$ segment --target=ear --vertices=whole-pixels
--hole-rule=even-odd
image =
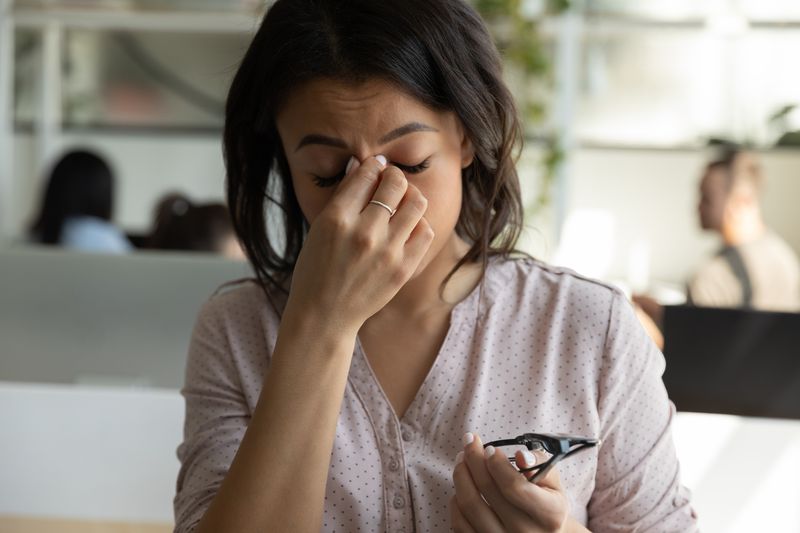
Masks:
[[[459,125],[459,132],[461,136],[461,165],[462,169],[469,167],[474,162],[475,154],[474,146],[471,140],[464,130],[463,126]]]

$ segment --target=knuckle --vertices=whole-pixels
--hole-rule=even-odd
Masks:
[[[435,233],[433,229],[428,220],[423,217],[419,222],[420,232],[425,238],[432,239],[435,237]]]
[[[427,208],[428,204],[428,200],[423,196],[419,193],[420,194],[415,195],[410,199],[410,203],[413,207],[415,209],[420,212],[425,212]]]
[[[340,233],[345,231],[349,228],[349,223],[347,215],[345,211],[337,207],[333,207],[326,210],[320,217],[328,228],[332,230],[336,233]]]
[[[355,236],[355,244],[358,249],[362,251],[372,251],[376,248],[378,243],[375,235],[369,231],[363,230],[358,232]]]
[[[410,276],[408,269],[405,265],[401,264],[392,270],[391,275],[392,282],[395,284],[401,284],[405,283]]]
[[[378,261],[384,268],[394,268],[398,261],[398,254],[390,247],[386,247],[380,251]]]

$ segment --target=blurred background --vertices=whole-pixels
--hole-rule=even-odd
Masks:
[[[221,135],[227,87],[267,5],[256,0],[0,0],[0,428],[0,531],[169,531],[183,404],[178,394],[191,326],[199,306],[222,282],[250,275],[225,213]],[[520,245],[535,256],[619,285],[630,294],[647,294],[661,305],[686,303],[686,282],[722,246],[719,232],[702,230],[698,217],[699,189],[706,165],[724,148],[744,145],[754,153],[766,182],[760,198],[764,222],[796,255],[800,253],[800,71],[800,3],[795,0],[473,0],[489,22],[506,59],[507,76],[525,120],[526,141],[519,165],[526,206],[527,228]],[[719,411],[678,414],[676,440],[703,531],[800,531],[800,424],[790,416]],[[60,221],[61,233],[49,240],[45,205],[65,205],[67,200],[100,207]],[[69,179],[91,172],[93,201],[78,199]]]

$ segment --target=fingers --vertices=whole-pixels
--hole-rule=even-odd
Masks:
[[[380,155],[375,157],[371,157],[360,163],[353,157],[348,165],[351,169],[339,185],[335,193],[329,202],[332,206],[347,210],[354,210],[359,214],[373,196],[379,182],[379,178],[387,163],[386,158]]]
[[[504,530],[501,521],[481,495],[471,475],[468,467],[462,459],[464,454],[460,452],[453,474],[453,479],[456,493],[455,498],[455,504],[459,511],[459,516],[474,530],[484,533],[499,533]],[[453,512],[451,507],[451,517]],[[455,520],[453,524],[455,530]]]
[[[449,500],[449,505],[451,520],[451,527],[455,533],[476,533],[476,531],[469,523],[462,513],[458,505],[456,497],[454,496]]]
[[[363,209],[363,215],[367,223],[383,221],[384,223],[390,218],[391,214],[389,210],[379,205],[367,203],[371,200],[377,201],[389,207],[394,211],[402,201],[408,187],[408,181],[402,171],[396,167],[392,166],[387,166],[383,171],[379,180],[379,184],[372,197],[368,199],[366,204]]]
[[[494,481],[502,497],[517,509],[540,524],[556,527],[566,518],[567,504],[561,489],[560,477],[557,468],[553,467],[546,476],[536,483],[531,483],[526,476],[521,475],[501,453],[495,452],[488,457],[486,461],[487,470]],[[516,456],[517,463],[523,467],[533,466],[536,462],[531,453],[517,452]],[[529,472],[528,476],[532,477],[533,473]]]
[[[510,528],[524,519],[524,514],[503,496],[497,484],[487,469],[487,454],[484,450],[481,440],[477,435],[467,433],[464,437],[465,444],[464,459],[477,489],[505,525]],[[494,460],[507,463],[509,468],[516,471],[501,453],[495,453]],[[489,454],[494,448],[487,448]],[[521,481],[525,480],[518,474]]]
[[[390,222],[390,239],[396,243],[403,244],[407,241],[427,210],[428,201],[414,184],[408,183],[405,195],[397,209],[396,213]]]
[[[422,218],[412,232],[405,246],[404,257],[412,264],[419,265],[429,248],[435,237],[434,231],[426,219]]]
[[[539,499],[545,496],[547,490],[529,481],[499,452],[495,452],[488,457],[486,463],[487,470],[502,496],[512,504],[528,513],[534,511]],[[518,451],[516,458],[520,465],[531,466],[536,462],[528,460],[522,453]],[[555,468],[548,475],[554,474]],[[492,449],[486,448],[490,453]]]

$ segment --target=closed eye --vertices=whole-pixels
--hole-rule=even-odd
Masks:
[[[331,187],[341,182],[345,175],[345,171],[343,169],[342,171],[333,176],[325,177],[314,175],[313,178],[316,185],[320,187]],[[395,166],[407,174],[418,174],[429,168],[430,162],[430,158],[429,158],[416,165],[410,166],[401,164],[394,162],[390,162],[391,165]]]

